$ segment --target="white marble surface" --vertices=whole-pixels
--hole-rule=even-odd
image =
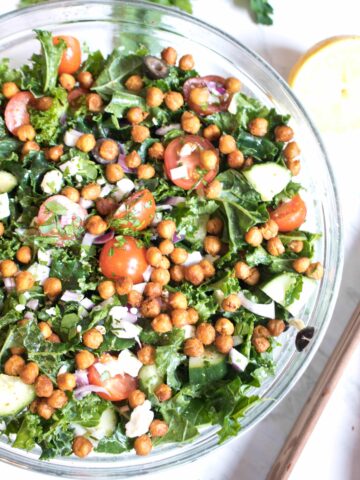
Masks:
[[[324,138],[336,177],[343,210],[345,242],[345,265],[340,294],[330,327],[320,348],[307,371],[290,394],[281,403],[262,423],[245,435],[192,464],[146,479],[153,480],[187,478],[195,480],[263,480],[272,464],[326,361],[333,349],[360,296],[360,194],[359,184],[360,164],[358,142],[358,134]],[[194,15],[226,31],[260,54],[276,68],[285,78],[299,55],[319,40],[338,34],[360,34],[359,18],[360,8],[358,0],[303,0],[299,1],[270,0],[275,9],[274,26],[270,27],[257,26],[250,19],[245,7],[247,0],[194,0]],[[360,445],[360,348],[358,348],[302,454],[291,476],[291,480],[315,479],[328,480],[354,480],[360,478],[360,457],[358,453]],[[1,464],[1,478],[36,480],[40,475],[23,471]],[[0,14],[7,10],[12,1],[0,0]]]

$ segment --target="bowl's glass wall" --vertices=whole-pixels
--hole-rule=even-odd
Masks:
[[[188,16],[156,6],[134,2],[89,0],[85,2],[69,0],[31,8],[2,17],[0,24],[0,55],[9,57],[13,66],[22,65],[38,47],[32,29],[37,28],[47,29],[57,34],[70,34],[87,43],[91,49],[99,49],[108,54],[114,46],[123,45],[126,49],[140,43],[147,45],[154,54],[165,46],[172,45],[182,54],[191,52],[195,57],[197,70],[205,75],[214,73],[222,75],[240,77],[246,92],[257,97],[264,103],[292,116],[292,122],[302,149],[303,174],[299,177],[305,186],[309,212],[308,229],[325,233],[318,243],[317,258],[325,263],[325,275],[320,287],[302,317],[305,323],[313,325],[317,332],[315,340],[307,350],[301,354],[294,352],[293,341],[286,342],[284,336],[284,347],[277,350],[278,368],[276,377],[268,380],[261,389],[261,395],[271,399],[253,408],[242,422],[244,432],[266,415],[294,384],[313,356],[325,332],[333,307],[341,274],[342,263],[339,208],[332,176],[321,141],[300,105],[278,75],[258,57],[230,37]],[[151,456],[144,458],[130,454],[119,456],[96,456],[83,460],[70,458],[55,460],[46,464],[38,461],[36,453],[26,453],[10,448],[5,442],[1,443],[0,458],[11,463],[49,473],[74,477],[117,478],[129,477],[195,459],[216,446],[217,440],[214,429],[208,429],[193,444],[180,447],[169,446],[155,450]],[[288,337],[293,336],[293,332],[288,331]]]

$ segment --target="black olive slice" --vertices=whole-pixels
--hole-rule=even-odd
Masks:
[[[295,341],[296,349],[300,352],[304,350],[310,342],[314,335],[315,330],[314,327],[305,327],[297,333]]]
[[[148,55],[144,57],[143,62],[144,73],[152,79],[159,79],[167,77],[169,73],[169,69],[164,61],[154,56]]]

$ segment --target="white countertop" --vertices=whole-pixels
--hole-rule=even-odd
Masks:
[[[306,399],[358,301],[360,297],[360,191],[359,185],[360,163],[358,143],[359,136],[324,137],[335,175],[343,210],[345,241],[345,262],[343,280],[333,319],[322,345],[306,372],[293,390],[265,420],[247,434],[194,463],[156,476],[156,480],[186,478],[199,480],[263,480],[281,448]],[[251,21],[245,6],[249,2],[242,0],[194,0],[194,15],[224,30],[260,54],[286,78],[291,67],[301,54],[319,40],[339,34],[360,34],[358,0],[304,0],[298,1],[270,0],[275,10],[273,27],[259,26]],[[354,480],[360,478],[360,421],[360,348],[358,348],[303,452],[291,476],[291,480],[315,479],[328,480]],[[1,464],[1,477],[16,480],[52,479]],[[13,3],[0,0],[0,14],[10,9],[3,4]]]

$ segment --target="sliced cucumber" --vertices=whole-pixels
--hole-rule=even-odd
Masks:
[[[316,281],[307,277],[303,276],[303,284],[299,299],[297,299],[289,305],[285,306],[285,299],[287,290],[292,287],[296,281],[297,274],[288,272],[286,272],[277,276],[260,287],[262,291],[275,301],[286,308],[293,316],[297,316],[304,306],[309,300],[316,288]]]
[[[116,429],[117,423],[117,415],[113,407],[108,407],[102,414],[100,418],[99,424],[95,427],[86,429],[86,434],[91,437],[99,440],[105,437],[111,436]]]
[[[11,376],[4,374],[0,374],[0,417],[5,416],[14,415],[30,404],[35,398],[35,390],[34,386],[25,384],[19,377]]]
[[[219,380],[224,377],[227,371],[227,367],[226,356],[212,349],[207,349],[201,357],[190,357],[189,362],[189,380],[191,384],[205,384]]]
[[[0,193],[8,193],[16,187],[18,183],[16,177],[10,173],[5,171],[0,171]]]
[[[291,174],[288,169],[274,162],[265,162],[267,163],[257,164],[253,166],[248,170],[244,171],[243,173],[250,185],[260,194],[263,201],[271,201],[275,195],[281,192],[287,185],[291,179]]]
[[[163,383],[163,377],[159,373],[155,365],[146,365],[141,368],[139,374],[139,380],[140,388],[148,395],[152,395],[156,387]]]

